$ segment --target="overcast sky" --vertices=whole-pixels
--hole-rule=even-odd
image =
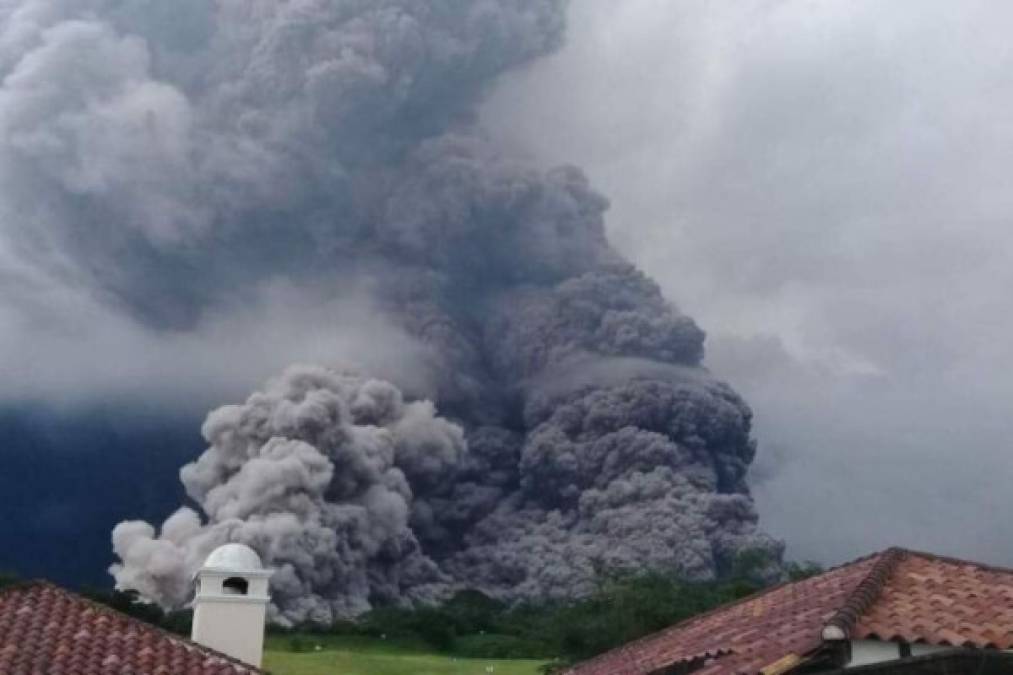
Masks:
[[[567,49],[504,82],[485,107],[485,119],[494,134],[548,164],[571,162],[582,166],[612,202],[609,226],[614,243],[660,282],[667,294],[709,331],[709,365],[744,393],[754,408],[761,451],[752,478],[765,528],[789,541],[792,556],[834,562],[896,543],[1013,564],[1013,463],[1009,459],[1013,401],[1013,266],[1013,173],[1008,166],[1013,152],[1013,43],[1009,39],[1013,5],[1003,2],[748,0],[732,2],[652,0],[575,0]]]
[[[483,106],[484,123],[495,138],[544,165],[576,163],[612,202],[607,224],[614,244],[659,282],[667,295],[709,331],[707,364],[741,391],[755,409],[760,453],[751,477],[765,529],[789,542],[790,556],[835,563],[894,543],[1013,565],[1013,464],[1008,457],[1013,420],[1013,313],[1007,296],[1013,284],[1013,121],[1012,4],[1007,2],[816,0],[572,0],[568,45],[561,52],[503,80]],[[138,321],[71,276],[42,272],[13,247],[14,224],[27,213],[0,201],[0,403],[35,398],[55,402],[156,393],[197,410],[231,400],[291,361],[350,362],[422,390],[420,347],[383,322],[359,288],[310,292],[266,272],[248,293],[256,300],[204,316],[186,330],[160,330]],[[38,114],[17,86],[49,75],[34,66],[0,85],[0,125],[64,125],[95,98],[86,86],[79,97],[52,94],[53,118]],[[99,168],[119,171],[161,199],[167,174],[145,154],[121,153],[87,129],[80,133]],[[164,87],[133,72],[148,66],[131,55],[143,44],[100,31],[95,35],[127,55],[111,60],[140,98],[169,113],[181,107]],[[1,198],[18,193],[49,207],[16,152],[0,151]],[[123,109],[99,110],[100,117],[151,133],[148,108],[128,100]],[[0,69],[25,51],[9,34],[0,41]],[[82,45],[82,53],[101,62],[104,52]],[[138,275],[158,288],[158,271]],[[190,12],[206,13],[205,2],[195,0]],[[111,138],[130,140],[110,122]],[[67,216],[76,234],[80,209]],[[79,241],[101,240],[89,231]],[[129,255],[114,260],[131,268]]]

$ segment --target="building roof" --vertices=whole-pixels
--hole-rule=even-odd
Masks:
[[[4,675],[197,675],[258,675],[261,671],[229,657],[96,603],[46,582],[30,582],[0,590],[0,672]]]
[[[237,543],[227,543],[215,549],[206,559],[204,568],[239,572],[258,571],[263,569],[259,555],[251,547]]]
[[[782,674],[822,652],[832,642],[823,638],[877,639],[960,647],[1013,649],[1013,571],[924,553],[895,548],[854,561],[803,581],[784,584],[714,610],[586,661],[567,671],[570,675],[659,675],[674,666],[687,666],[697,675]]]

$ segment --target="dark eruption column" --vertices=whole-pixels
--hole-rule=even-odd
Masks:
[[[183,331],[256,297],[261,283],[281,277],[311,298],[363,288],[388,321],[422,345],[434,404],[406,402],[395,385],[315,368],[293,369],[239,406],[213,412],[204,428],[208,451],[181,473],[189,494],[204,511],[181,510],[157,532],[143,523],[120,524],[114,535],[117,580],[169,605],[184,601],[189,574],[211,546],[227,538],[250,543],[277,569],[277,613],[291,621],[359,612],[377,599],[432,597],[456,586],[475,586],[504,596],[570,594],[586,589],[596,566],[657,566],[702,578],[717,574],[745,548],[780,554],[780,545],[759,533],[744,477],[754,452],[748,407],[701,367],[704,333],[660,296],[659,289],[609,247],[602,222],[607,203],[574,167],[538,172],[495,148],[475,126],[475,104],[498,74],[552,51],[562,39],[566,5],[556,0],[179,0],[168,17],[163,2],[24,0],[0,9],[0,119],[4,205],[18,215],[15,236],[27,259],[91,288],[153,331]]]

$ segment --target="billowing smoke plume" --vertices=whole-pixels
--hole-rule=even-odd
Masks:
[[[212,446],[181,473],[187,492],[211,521],[205,528],[197,511],[183,507],[165,522],[157,539],[153,527],[143,522],[122,522],[113,532],[114,549],[124,563],[113,568],[117,581],[169,606],[182,604],[189,596],[190,574],[216,546],[236,539],[255,545],[277,569],[272,583],[275,602],[290,620],[325,619],[362,612],[377,598],[392,601],[411,596],[416,587],[448,581],[435,564],[423,554],[409,522],[418,487],[440,480],[461,460],[465,445],[462,428],[437,417],[430,402],[406,403],[394,385],[308,367],[294,367],[240,406],[225,406],[209,415],[202,432]]]
[[[315,368],[292,369],[242,405],[212,412],[203,430],[210,448],[181,474],[188,493],[203,513],[183,508],[157,531],[147,523],[123,523],[114,532],[116,582],[170,605],[185,601],[189,577],[211,548],[227,539],[249,543],[274,567],[277,616],[292,621],[355,613],[382,599],[435,597],[449,589],[472,585],[503,596],[569,594],[586,589],[598,567],[661,566],[703,579],[726,569],[745,548],[780,554],[779,545],[756,531],[756,516],[743,479],[754,454],[748,407],[701,367],[704,333],[663,298],[657,287],[610,249],[602,220],[607,204],[575,167],[536,171],[487,141],[475,124],[475,103],[499,73],[551,51],[562,39],[566,5],[560,0],[155,0],[20,0],[0,6],[0,188],[7,246],[48,274],[86,287],[151,331],[180,333],[257,299],[265,284],[281,278],[310,298],[364,291],[387,325],[421,346],[430,387],[405,397],[392,384]]]

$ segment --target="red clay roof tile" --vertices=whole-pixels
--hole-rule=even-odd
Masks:
[[[185,639],[121,614],[45,582],[33,582],[0,590],[0,672],[4,675],[37,675],[41,673],[52,675],[257,675],[261,671]]]
[[[867,576],[880,557],[873,556],[809,579],[779,586],[738,602],[717,609],[578,665],[569,672],[575,675],[642,675],[679,663],[694,661],[704,654],[724,653],[711,664],[695,672],[701,675],[748,672],[754,673],[790,654],[805,655],[821,645],[821,629],[845,604],[852,593]]]
[[[996,568],[925,554],[906,552],[898,566],[882,589],[877,600],[859,619],[852,632],[853,637],[889,636],[903,626],[909,635],[909,640],[930,644],[1013,649],[1013,571]]]
[[[823,647],[822,629],[831,624],[853,639],[879,639],[963,647],[1013,649],[1013,571],[901,549],[891,549],[802,581],[782,585],[687,621],[570,668],[568,675],[646,675],[671,666],[696,661],[707,655],[719,655],[694,673],[698,675],[754,675],[767,667],[780,673],[793,662],[792,656],[806,657]]]

